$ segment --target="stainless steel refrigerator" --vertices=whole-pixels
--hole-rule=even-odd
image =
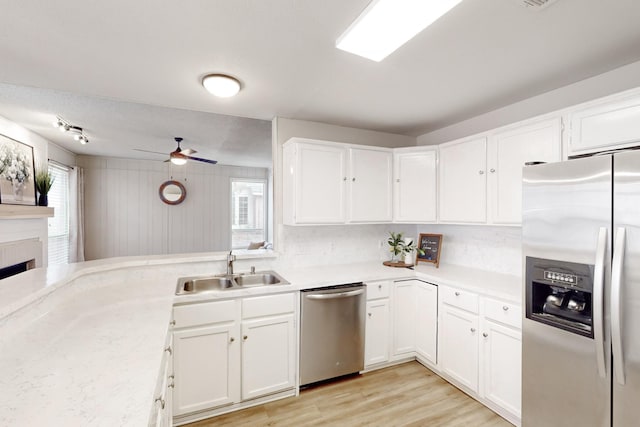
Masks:
[[[523,427],[544,426],[608,426],[623,427],[640,425],[640,150],[616,153],[525,167],[523,175],[523,251],[525,268],[524,293],[522,396],[522,423]]]

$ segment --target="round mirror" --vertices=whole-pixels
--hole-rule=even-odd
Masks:
[[[175,205],[179,204],[183,202],[186,196],[186,189],[183,184],[177,181],[172,180],[164,182],[160,187],[159,190],[159,195],[162,201],[167,204],[171,205]]]

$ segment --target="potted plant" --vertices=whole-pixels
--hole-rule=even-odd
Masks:
[[[36,188],[39,194],[38,203],[39,206],[48,206],[48,194],[54,182],[55,178],[49,173],[48,169],[44,168],[39,170],[36,174],[35,178]]]
[[[417,251],[421,254],[424,254],[424,251],[419,248],[414,244],[413,240],[408,238],[404,238],[402,233],[400,231],[399,233],[389,232],[390,236],[388,242],[392,256],[391,262],[401,262],[406,263],[406,257],[409,256],[410,258],[413,251]]]

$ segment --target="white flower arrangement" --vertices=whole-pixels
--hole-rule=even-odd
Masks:
[[[3,145],[0,149],[0,176],[13,184],[21,184],[28,180],[32,175],[32,167],[29,162],[30,158],[15,145],[12,147],[8,145]]]

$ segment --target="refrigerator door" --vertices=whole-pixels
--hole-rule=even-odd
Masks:
[[[621,250],[614,254],[611,309],[612,325],[612,334],[615,338],[619,332],[622,355],[617,351],[616,346],[618,340],[614,340],[613,416],[613,426],[618,427],[637,425],[640,421],[640,334],[637,330],[640,326],[640,151],[629,151],[614,155],[614,229],[619,239],[613,245]]]
[[[594,281],[594,302],[596,298],[596,288],[605,299],[605,304],[593,304],[595,330],[596,318],[601,324],[599,336],[595,338],[587,337],[528,319],[523,314],[522,423],[523,427],[598,426],[609,426],[611,414],[611,371],[610,340],[607,316],[611,253],[610,242],[612,187],[612,156],[603,156],[525,167],[523,173],[523,257],[533,257],[595,266]],[[523,294],[526,308],[526,279]]]

